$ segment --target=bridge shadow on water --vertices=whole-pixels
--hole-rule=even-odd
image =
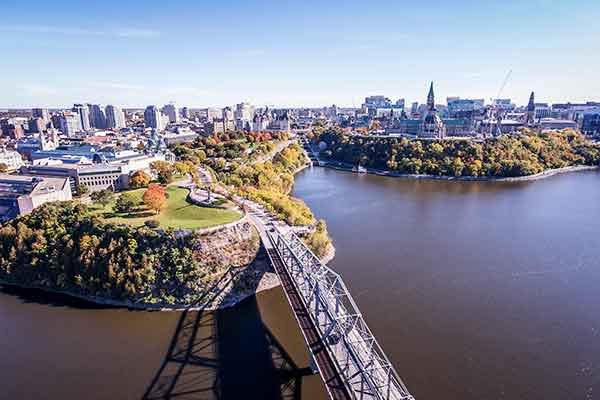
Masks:
[[[179,319],[164,359],[142,398],[146,400],[179,398],[186,399],[235,399],[246,398],[269,399],[300,399],[303,376],[312,375],[310,367],[301,368],[296,365],[284,348],[263,322],[258,307],[256,297],[252,296],[233,308],[214,311],[184,311]],[[235,285],[247,285],[242,276],[235,276]],[[261,249],[262,257],[265,258],[264,249]]]

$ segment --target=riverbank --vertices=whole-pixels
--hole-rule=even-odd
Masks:
[[[513,182],[532,181],[546,178],[560,174],[600,169],[600,166],[595,166],[579,165],[547,170],[537,174],[517,177],[503,177],[483,176],[479,177],[467,176],[453,177],[455,176],[444,176],[421,174],[404,174],[391,171],[372,169],[365,169],[365,173],[374,175],[408,179],[423,180],[461,181],[492,182]],[[351,165],[338,162],[320,161],[320,167],[343,171],[356,173]]]
[[[118,308],[125,308],[140,311],[215,311],[233,307],[250,297],[264,291],[272,289],[280,285],[280,281],[276,274],[267,267],[268,271],[257,271],[259,270],[246,271],[262,275],[254,281],[245,281],[245,284],[256,285],[254,289],[244,291],[244,290],[234,293],[234,290],[218,287],[205,292],[201,295],[211,297],[205,302],[201,302],[195,305],[173,304],[163,302],[151,303],[135,302],[127,300],[117,300],[99,296],[87,295],[66,290],[61,290],[45,286],[11,282],[0,279],[0,286],[29,290],[33,289],[65,296],[86,302],[103,306]],[[249,278],[245,273],[244,279]]]

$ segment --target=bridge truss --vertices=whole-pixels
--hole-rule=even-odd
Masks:
[[[353,399],[389,399],[414,400],[376,340],[363,318],[357,306],[340,276],[321,262],[293,232],[283,232],[275,227],[268,235],[294,285],[302,300],[305,309],[318,331],[321,342],[334,361],[336,370]]]

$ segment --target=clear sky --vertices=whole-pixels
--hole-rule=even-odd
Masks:
[[[245,100],[257,105],[304,106],[359,106],[366,95],[382,94],[394,99],[424,102],[430,80],[435,82],[437,101],[443,104],[447,95],[487,99],[495,97],[509,69],[513,73],[502,95],[523,104],[533,89],[539,102],[600,100],[600,0],[408,1],[318,1],[308,0],[286,1],[127,1],[3,0],[0,15],[0,107],[67,106],[75,102],[109,103],[125,107],[174,102],[192,107],[229,105]]]

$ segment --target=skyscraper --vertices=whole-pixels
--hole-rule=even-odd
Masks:
[[[87,105],[81,104],[74,104],[72,111],[78,114],[80,121],[81,129],[85,131],[87,131],[91,128],[90,122],[90,118],[89,109]]]
[[[189,119],[190,117],[190,111],[188,107],[183,107],[181,110],[181,116],[185,119]]]
[[[177,123],[179,121],[179,117],[177,108],[175,103],[169,103],[171,104],[164,105],[162,109],[162,112],[168,116],[169,120],[169,122],[173,123]]]
[[[151,106],[147,106],[144,112],[144,120],[146,127],[154,128],[158,130],[162,130],[163,126],[160,111],[157,106],[153,105],[149,105]]]
[[[106,129],[106,117],[101,107],[97,104],[90,105],[90,120],[92,127],[99,129]]]
[[[47,108],[33,108],[32,111],[32,117],[35,118],[41,118],[43,119],[45,124],[48,124],[50,121],[50,116]]]
[[[125,120],[123,111],[118,107],[111,105],[107,105],[105,109],[106,119],[106,128],[113,129],[120,129],[125,127]]]
[[[70,137],[75,135],[75,133],[81,131],[82,129],[80,116],[76,112],[68,111],[64,111],[59,120],[60,122],[60,130],[66,135]]]

